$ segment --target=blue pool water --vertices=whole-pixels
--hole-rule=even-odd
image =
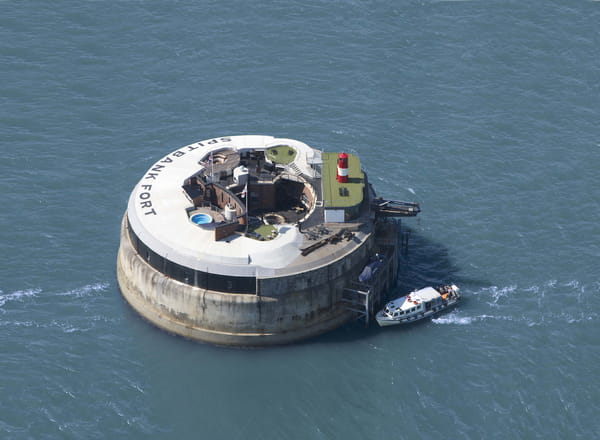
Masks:
[[[200,225],[207,224],[212,222],[212,219],[210,215],[202,213],[198,214],[196,214],[191,217],[191,221],[196,224]]]

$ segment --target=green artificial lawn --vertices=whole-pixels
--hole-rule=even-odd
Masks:
[[[293,162],[296,156],[296,151],[292,148],[288,146],[284,145],[272,147],[265,149],[266,157],[272,162],[285,165]]]
[[[361,203],[363,198],[364,179],[364,175],[360,167],[360,162],[357,156],[348,153],[348,183],[340,183],[336,181],[337,171],[337,161],[338,153],[323,153],[322,156],[323,163],[322,168],[322,177],[323,199],[326,207],[337,208],[346,208],[355,206]],[[342,196],[339,189],[342,187],[348,191],[348,195]]]
[[[251,233],[258,234],[266,240],[270,240],[269,235],[274,231],[276,231],[276,228],[271,225],[263,224],[259,226],[254,228],[249,228],[249,232]],[[260,237],[251,237],[256,239],[260,239]]]

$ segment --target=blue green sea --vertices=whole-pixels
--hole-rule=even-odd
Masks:
[[[0,1],[0,438],[5,439],[520,439],[600,439],[600,122],[600,2],[572,0],[378,1],[102,1]],[[178,147],[200,140],[239,134],[263,134],[300,140],[317,149],[357,153],[379,196],[420,202],[422,213],[402,223],[411,238],[392,297],[431,284],[455,282],[466,299],[450,313],[416,325],[381,329],[356,323],[297,345],[255,350],[220,348],[168,335],[142,320],[122,299],[114,274],[120,222],[131,190],[151,164]]]

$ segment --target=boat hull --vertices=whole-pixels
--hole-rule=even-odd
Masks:
[[[378,312],[376,315],[376,320],[381,327],[391,326],[403,324],[408,324],[423,320],[434,316],[442,313],[453,307],[461,301],[458,299],[451,302],[435,311],[431,310],[410,316],[405,317],[401,318],[391,318],[385,315],[383,311]]]

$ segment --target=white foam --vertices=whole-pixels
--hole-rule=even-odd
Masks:
[[[579,288],[580,286],[580,282],[576,280],[572,280],[563,285],[566,287]]]
[[[437,324],[451,324],[464,325],[468,325],[472,323],[472,319],[469,317],[450,317],[446,318],[440,318],[433,321]]]
[[[104,291],[108,288],[110,284],[106,282],[100,282],[96,283],[87,285],[64,292],[57,294],[60,296],[68,296],[83,297],[92,295],[99,292]]]
[[[0,291],[0,307],[10,301],[21,301],[26,298],[33,297],[37,295],[41,292],[41,289],[37,288],[33,289],[30,289],[17,291],[7,294],[2,295]]]
[[[448,324],[467,325],[472,323],[472,317],[464,317],[460,316],[456,313],[450,313],[452,314],[445,315],[438,318],[432,318],[432,322],[436,324]]]
[[[55,294],[50,293],[49,295],[64,296],[85,297],[93,295],[106,290],[111,284],[107,282],[97,282],[99,283],[89,284],[65,292],[53,293]],[[40,288],[31,288],[33,289],[20,290],[6,294],[4,294],[0,289],[0,308],[9,302],[23,302],[25,299],[38,297],[43,290]],[[0,309],[2,313],[7,312],[3,309]]]
[[[494,307],[497,306],[500,299],[509,296],[517,290],[517,285],[512,285],[501,287],[495,285],[485,288],[478,292],[473,292],[473,295],[490,295],[492,300],[489,305]]]
[[[480,315],[475,318],[477,320],[488,320],[486,319],[501,320],[512,321],[514,317],[509,316],[495,315]]]
[[[38,327],[38,324],[37,324],[32,321],[0,321],[0,326],[21,327]]]
[[[60,329],[61,330],[65,333],[86,332],[90,330],[94,326],[87,328],[82,328],[75,326],[70,323],[66,321],[52,320],[49,325],[49,326],[46,327],[55,327]]]
[[[432,322],[436,324],[446,324],[467,325],[471,324],[475,322],[487,320],[502,320],[511,321],[514,319],[510,316],[485,315],[471,316],[461,316],[458,312],[454,312],[448,315],[444,315],[438,318],[433,318]]]

